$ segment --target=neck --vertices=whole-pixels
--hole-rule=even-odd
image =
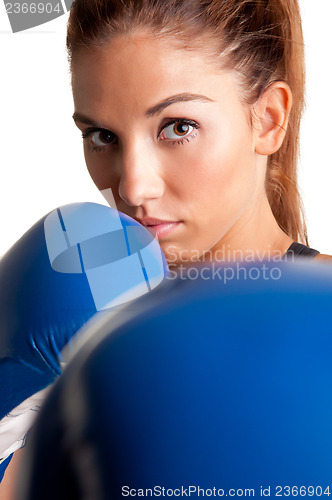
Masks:
[[[243,214],[236,223],[213,248],[203,255],[202,260],[206,260],[207,254],[211,257],[211,260],[219,262],[231,262],[261,260],[280,260],[294,240],[286,234],[279,226],[271,210],[266,196],[255,207]]]

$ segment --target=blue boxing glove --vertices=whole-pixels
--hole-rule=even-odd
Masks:
[[[34,225],[5,255],[0,262],[0,309],[1,325],[0,348],[0,463],[22,445],[25,433],[29,428],[34,414],[44,397],[45,390],[61,372],[61,349],[70,343],[75,332],[93,316],[132,300],[156,287],[164,278],[167,271],[167,264],[158,243],[145,228],[132,219],[109,207],[90,203],[75,203],[54,210]]]
[[[52,390],[44,405],[38,422],[32,432],[21,474],[19,500],[77,500],[83,498],[102,500],[150,496],[175,497],[289,496],[289,490],[294,486],[292,497],[300,492],[314,497],[331,495],[332,435],[331,431],[332,339],[331,313],[332,297],[332,268],[318,264],[266,263],[260,277],[244,266],[237,278],[226,283],[215,274],[216,267],[206,268],[193,279],[181,279],[166,283],[150,296],[139,299],[140,313],[129,320],[126,314],[116,326],[105,317],[88,326],[90,337]]]

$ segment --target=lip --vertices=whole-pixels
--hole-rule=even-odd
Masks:
[[[179,221],[173,221],[147,217],[142,219],[136,219],[139,223],[146,227],[153,236],[157,236],[158,240],[168,235],[177,227],[183,222]]]

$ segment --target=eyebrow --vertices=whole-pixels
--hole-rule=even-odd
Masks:
[[[100,128],[105,128],[100,122],[93,120],[80,113],[76,112],[73,113],[72,117],[76,124],[76,122],[78,122],[89,125],[93,127]]]
[[[195,101],[207,103],[208,102],[214,102],[213,100],[203,95],[198,94],[186,93],[180,93],[182,94],[177,94],[169,97],[161,101],[161,102],[150,108],[146,112],[146,116],[151,117],[157,115],[167,107],[175,103],[180,102],[184,102]]]
[[[184,93],[178,94],[168,97],[157,104],[148,109],[145,113],[147,117],[152,117],[161,113],[167,107],[178,102],[183,102],[196,101],[205,103],[214,102],[213,100],[203,95],[197,94],[188,93]],[[91,119],[75,111],[72,117],[75,122],[80,122],[98,128],[105,128],[101,123]]]

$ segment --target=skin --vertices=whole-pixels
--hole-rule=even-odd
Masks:
[[[9,465],[6,470],[2,481],[0,485],[0,496],[1,500],[13,500],[18,497],[16,495],[17,481],[19,477],[20,464],[22,459],[22,454],[24,458],[24,448],[15,452],[13,456]]]
[[[130,35],[121,35],[106,46],[76,54],[72,66],[72,81],[75,110],[74,121],[84,134],[92,127],[88,122],[96,122],[100,128],[84,139],[84,151],[87,167],[94,182],[101,191],[111,187],[117,209],[138,220],[150,217],[178,223],[170,233],[159,237],[159,242],[169,262],[177,265],[183,261],[211,258],[220,261],[234,255],[243,259],[249,254],[272,256],[277,253],[283,255],[293,240],[280,229],[269,207],[264,185],[268,156],[279,149],[283,141],[292,103],[292,94],[286,83],[278,82],[269,87],[254,106],[243,105],[236,75],[211,63],[203,53],[176,48],[169,40],[158,40],[143,32]],[[188,92],[205,96],[207,101],[190,100],[172,103],[152,116],[147,116],[147,110],[166,99]],[[197,129],[182,123],[180,119],[190,120],[198,125]],[[248,118],[253,115],[253,127]],[[186,133],[184,141],[179,132]],[[178,123],[166,125],[172,120]]]

